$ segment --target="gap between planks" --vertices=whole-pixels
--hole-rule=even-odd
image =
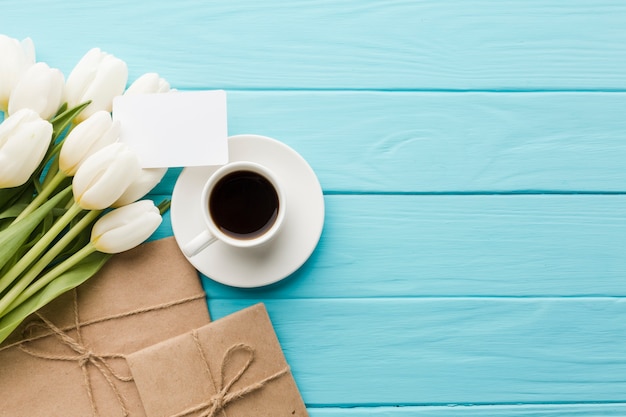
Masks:
[[[622,416],[626,414],[626,403],[579,403],[563,404],[557,403],[517,404],[502,404],[460,405],[454,404],[417,406],[413,405],[373,406],[368,407],[358,406],[348,408],[307,405],[311,417],[326,417],[337,416],[346,417],[375,416],[379,417],[394,416],[417,416],[440,417],[473,416],[487,417],[506,416],[532,417],[545,416],[573,417],[596,416],[601,415],[606,417],[613,416]]]

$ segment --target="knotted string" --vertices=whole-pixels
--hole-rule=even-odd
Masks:
[[[90,401],[93,416],[98,416],[98,411],[94,397],[92,385],[88,370],[88,365],[94,366],[104,378],[114,394],[119,404],[124,417],[129,416],[129,411],[124,399],[119,389],[113,379],[123,382],[129,382],[133,380],[132,376],[125,376],[117,373],[109,363],[108,360],[113,359],[125,359],[125,356],[121,354],[98,354],[90,350],[83,342],[79,317],[77,296],[75,292],[74,303],[74,316],[76,333],[77,335],[75,339],[60,329],[50,321],[38,313],[36,313],[40,321],[34,321],[25,326],[24,333],[31,332],[35,328],[41,328],[50,331],[59,342],[73,350],[74,354],[65,355],[57,354],[51,354],[34,350],[23,343],[18,347],[23,351],[31,356],[47,360],[76,362],[82,371],[88,396]]]
[[[81,328],[90,325],[168,308],[204,298],[206,294],[202,293],[182,299],[118,314],[80,322],[78,306],[78,295],[76,290],[73,290],[73,305],[74,325],[60,328],[37,312],[38,319],[25,325],[22,335],[23,339],[17,342],[1,347],[0,352],[16,346],[24,352],[34,357],[49,360],[76,362],[80,367],[84,377],[85,385],[94,417],[99,416],[88,371],[88,365],[94,366],[104,378],[116,397],[124,417],[130,416],[123,396],[114,381],[127,382],[132,381],[132,376],[125,376],[117,373],[109,363],[109,360],[126,358],[121,354],[97,354],[87,348],[83,342]],[[71,355],[62,355],[50,354],[34,350],[26,344],[50,336],[54,336],[59,342],[73,350],[75,354]],[[31,331],[35,328],[45,329],[43,333],[33,336]],[[76,330],[76,340],[66,333],[70,330]],[[32,335],[27,337],[28,332]]]
[[[179,305],[205,298],[207,294],[201,293],[196,295],[182,299],[169,302],[153,306],[146,307],[130,311],[88,320],[80,323],[81,326],[84,327],[105,322],[137,315],[150,312],[167,309]],[[0,346],[0,352],[7,350],[13,347],[19,346],[25,343],[45,338],[53,334],[51,330],[35,336],[25,338],[13,343]],[[75,329],[75,324],[60,328],[62,332]]]
[[[251,384],[235,392],[230,392],[232,387],[245,373],[249,368],[255,358],[255,350],[250,346],[242,343],[238,343],[230,347],[226,352],[223,357],[221,365],[220,378],[218,382],[217,391],[208,401],[189,408],[183,411],[173,415],[170,417],[183,417],[195,413],[200,412],[199,417],[214,417],[229,404],[263,388],[266,384],[275,380],[284,375],[289,374],[289,367],[287,366],[281,370],[261,380]],[[244,365],[230,381],[225,382],[226,374],[226,370],[230,367],[234,354],[238,351],[244,351],[247,355],[247,359]],[[212,380],[212,375],[207,361],[196,331],[192,331],[192,336],[196,347],[202,359],[206,373]]]

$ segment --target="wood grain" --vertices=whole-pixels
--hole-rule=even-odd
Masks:
[[[312,417],[505,416],[613,417],[626,415],[626,302],[626,169],[626,30],[626,3],[619,0],[500,0],[395,0],[175,1],[69,0],[60,4],[42,0],[3,0],[0,7],[0,31],[13,37],[33,37],[39,58],[67,74],[88,49],[98,46],[128,62],[131,82],[145,72],[158,72],[179,90],[222,88],[228,90],[229,134],[254,133],[276,137],[302,154],[316,171],[324,190],[327,214],[324,233],[315,253],[296,274],[273,286],[251,290],[234,289],[203,279],[214,319],[260,301],[265,302]],[[157,201],[170,195],[180,169],[173,169],[151,195]],[[153,239],[172,235],[169,213]]]
[[[326,211],[325,227],[317,249],[307,263],[290,278],[270,287],[247,291],[228,287],[206,280],[205,287],[210,297],[231,298],[261,297],[265,298],[441,296],[507,296],[511,297],[548,296],[626,296],[626,260],[624,249],[626,245],[626,195],[576,195],[444,196],[332,195],[325,197]],[[157,236],[171,235],[171,225],[167,216]]]
[[[329,92],[253,92],[229,91],[228,96],[229,134],[254,133],[275,137],[293,147],[312,165],[326,193],[382,192],[396,193],[617,192],[626,191],[626,117],[626,93],[467,93]],[[175,178],[173,174],[160,185],[156,192],[171,192]]]
[[[485,90],[624,89],[626,81],[626,33],[623,29],[626,13],[626,5],[621,0],[583,1],[511,0],[501,1],[479,0],[430,1],[342,0],[338,1],[278,0],[260,2],[253,0],[199,2],[194,0],[152,0],[148,2],[67,0],[62,7],[45,0],[3,0],[0,22],[3,32],[15,37],[32,37],[40,51],[39,57],[67,73],[88,49],[98,46],[129,62],[132,80],[144,72],[158,71],[177,88],[279,89],[292,88],[318,89],[451,90]]]
[[[431,299],[390,298],[386,299],[354,299],[264,300],[287,359],[308,406],[345,406],[484,404],[612,402],[626,402],[626,337],[626,321],[621,319],[626,313],[626,303],[620,298],[562,299],[439,298]],[[213,317],[217,319],[254,303],[259,300],[228,300],[209,298],[209,307]]]

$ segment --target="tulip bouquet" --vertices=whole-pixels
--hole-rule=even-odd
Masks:
[[[0,34],[0,342],[6,338],[26,317],[63,293],[79,285],[97,272],[112,254],[128,250],[146,240],[161,223],[161,216],[170,203],[166,201],[157,206],[150,200],[139,200],[161,180],[167,169],[141,169],[136,155],[124,144],[118,142],[119,126],[111,117],[112,99],[120,94],[156,93],[170,91],[168,83],[154,73],[145,74],[125,89],[128,76],[127,66],[123,61],[96,48],[89,51],[75,66],[66,81],[62,73],[42,62],[35,62],[34,46],[29,38],[21,42]]]

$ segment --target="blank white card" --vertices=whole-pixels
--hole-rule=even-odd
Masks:
[[[228,163],[226,93],[222,89],[209,91],[191,91],[187,92],[173,91],[168,93],[121,96],[115,98],[113,102],[113,119],[120,122],[120,141],[127,143],[138,155],[142,168],[149,168],[223,165]]]

